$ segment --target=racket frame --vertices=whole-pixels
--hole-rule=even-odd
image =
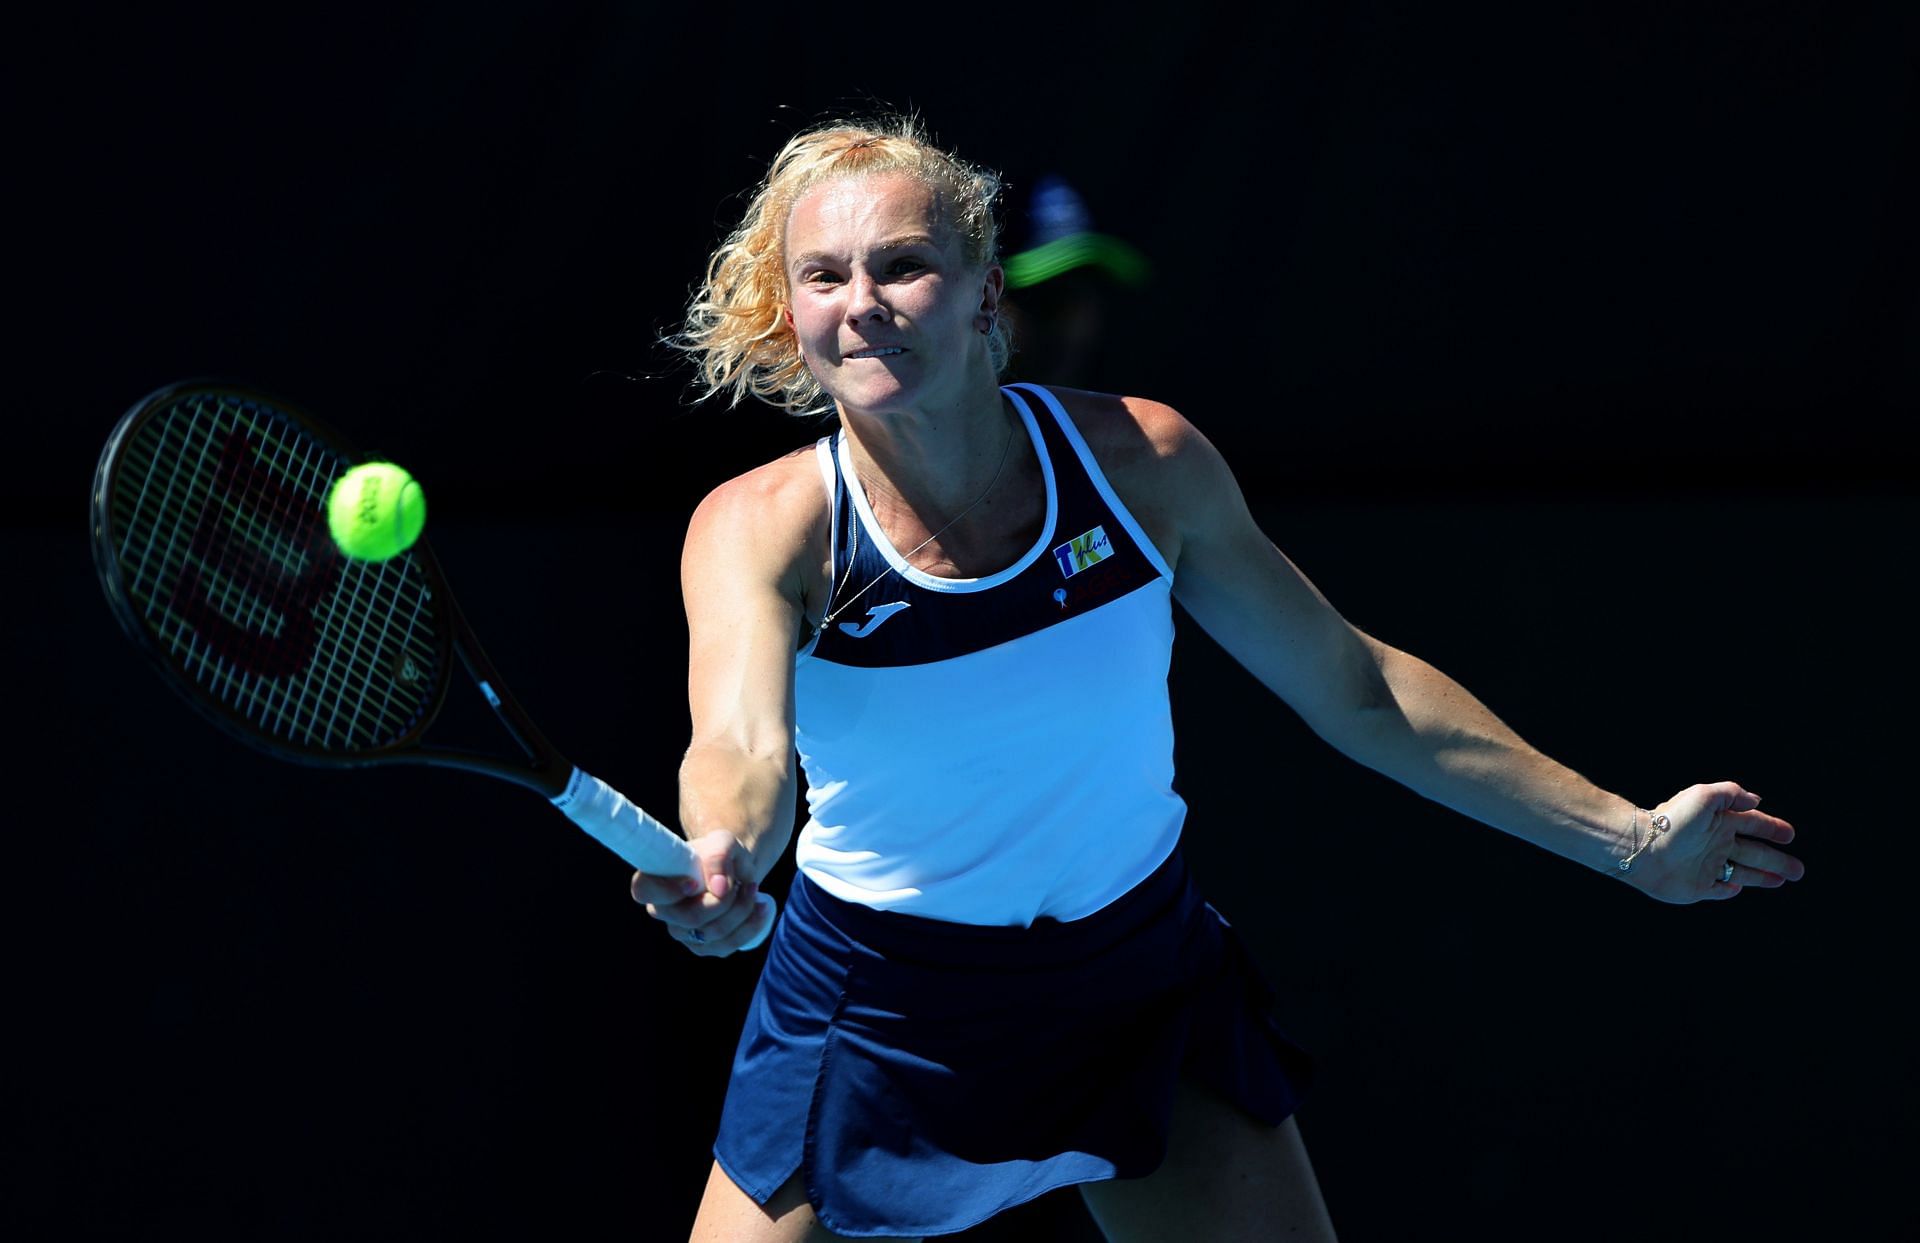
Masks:
[[[161,387],[134,404],[120,420],[104,447],[96,468],[91,505],[92,550],[97,576],[116,619],[168,685],[206,719],[233,738],[279,759],[312,767],[350,769],[407,764],[459,769],[507,780],[553,799],[565,789],[574,767],[554,748],[511,694],[469,625],[426,538],[419,539],[406,553],[426,583],[445,631],[445,655],[457,658],[525,758],[516,762],[465,749],[424,745],[420,740],[440,714],[451,686],[452,659],[439,659],[416,721],[404,734],[382,746],[346,751],[303,746],[267,732],[206,689],[167,652],[124,586],[119,552],[114,546],[112,518],[118,464],[124,447],[149,418],[190,396],[226,397],[263,407],[285,418],[351,465],[368,459],[331,428],[299,408],[249,385],[217,380],[191,380]],[[319,541],[319,556],[344,557],[327,537]]]
[[[331,428],[284,401],[247,385],[215,380],[182,382],[160,388],[135,404],[114,427],[96,468],[91,505],[92,550],[100,583],[117,620],[169,686],[205,718],[233,738],[275,758],[312,767],[346,769],[407,765],[452,768],[504,780],[541,793],[571,820],[638,870],[699,879],[702,867],[686,840],[599,780],[577,770],[548,741],[507,688],[467,622],[428,543],[421,538],[404,554],[422,577],[438,618],[434,681],[408,729],[382,746],[345,750],[300,746],[266,731],[206,689],[169,652],[145,620],[122,579],[120,554],[113,541],[113,503],[122,449],[148,418],[194,393],[257,405],[288,421],[348,465],[367,460]],[[420,740],[443,709],[450,684],[452,660],[456,656],[525,758],[519,762],[455,748],[425,746]],[[343,557],[331,540],[308,533],[310,557]],[[758,937],[739,948],[753,949],[763,942],[773,926],[771,914]],[[778,909],[771,896],[762,892],[755,901],[772,912]]]

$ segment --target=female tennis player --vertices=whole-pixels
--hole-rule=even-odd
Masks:
[[[1332,1226],[1294,1119],[1308,1064],[1267,1015],[1268,993],[1222,917],[1197,896],[1182,859],[1167,688],[1172,598],[1333,747],[1431,798],[1669,903],[1725,898],[1801,877],[1790,827],[1734,782],[1694,785],[1645,810],[1533,750],[1450,678],[1352,627],[1255,525],[1227,463],[1181,413],[1146,399],[1024,385],[1005,387],[992,175],[935,147],[907,120],[803,132],[780,153],[733,235],[714,254],[681,340],[698,356],[707,393],[838,412],[836,434],[720,486],[696,509],[683,550],[693,736],[681,770],[681,821],[703,865],[705,884],[635,875],[632,894],[696,955],[726,956],[766,931],[751,899],[791,837],[798,749],[810,813],[796,847],[799,874],[773,937],[733,1065],[696,1240],[915,1238],[956,1232],[1053,1188],[1074,1183],[1112,1240],[1333,1238]],[[1178,327],[1203,357],[1242,346],[1240,324],[1197,318]]]

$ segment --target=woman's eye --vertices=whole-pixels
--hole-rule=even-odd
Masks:
[[[803,281],[810,284],[820,284],[836,282],[839,278],[836,273],[824,270],[817,270],[804,274]]]

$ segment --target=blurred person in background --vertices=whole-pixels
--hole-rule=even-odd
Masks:
[[[1063,177],[1049,172],[1033,181],[1008,215],[1004,265],[1007,291],[1000,308],[1008,323],[1014,350],[1008,377],[1076,388],[1092,388],[1103,371],[1100,355],[1114,310],[1149,281],[1150,265],[1144,254],[1122,239],[1095,230],[1085,200]]]

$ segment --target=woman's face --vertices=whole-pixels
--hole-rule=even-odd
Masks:
[[[1001,270],[971,268],[934,190],[905,173],[878,173],[828,181],[813,188],[794,203],[786,229],[786,268],[790,291],[789,318],[801,355],[824,389],[845,410],[874,413],[962,401],[975,377],[974,354],[988,384],[992,379],[981,318],[998,304]]]

